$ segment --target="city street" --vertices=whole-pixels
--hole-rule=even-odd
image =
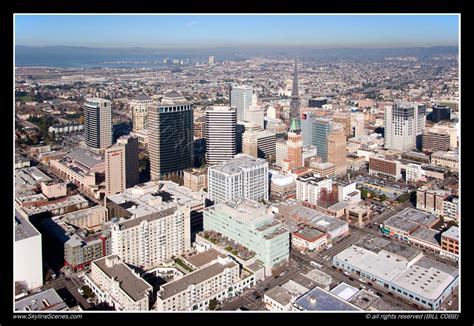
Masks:
[[[61,275],[57,279],[49,281],[49,284],[45,284],[44,287],[45,289],[54,288],[63,299],[69,307],[79,304],[83,310],[88,310],[93,306],[87,302],[85,298],[78,292],[78,288],[82,287],[85,284],[75,275],[72,274],[68,276]]]

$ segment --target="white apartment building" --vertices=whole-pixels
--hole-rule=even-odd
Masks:
[[[221,106],[214,106],[206,110],[206,162],[210,165],[218,164],[232,159],[236,153],[236,133],[237,113],[235,107]]]
[[[212,299],[222,300],[233,295],[235,288],[240,281],[239,269],[239,265],[230,258],[219,256],[216,262],[198,270],[190,273],[179,279],[162,285],[157,295],[155,310],[160,311],[186,311],[207,310],[209,303]]]
[[[14,255],[14,279],[15,283],[18,282],[30,290],[39,287],[43,285],[43,273],[42,246],[41,235],[35,227],[22,215],[17,211],[15,211],[15,232]]]
[[[221,164],[214,166],[208,168],[208,198],[216,203],[223,202],[239,198],[245,198],[257,201],[263,200],[268,201],[269,192],[268,187],[268,164],[265,160],[253,157],[243,154],[239,154],[233,159]]]
[[[412,181],[415,182],[421,180],[423,177],[423,172],[422,168],[420,164],[408,163],[406,166],[406,181],[408,182]]]
[[[131,218],[127,220],[112,219],[108,226],[111,231],[111,253],[117,255],[122,258],[124,262],[141,268],[148,269],[157,266],[162,262],[185,252],[190,249],[191,244],[190,237],[190,211],[189,207],[178,205],[171,202],[166,209],[139,217]]]
[[[86,274],[84,278],[85,282],[97,296],[100,302],[104,302],[113,307],[119,311],[150,311],[150,297],[152,294],[152,286],[141,278],[116,255],[110,255],[96,260],[91,263],[91,270],[90,274]]]
[[[296,188],[296,198],[299,200],[306,201],[312,204],[317,205],[319,199],[322,192],[324,188],[329,193],[332,189],[332,179],[328,178],[314,177],[316,176],[307,175],[305,176],[300,176],[296,181],[297,190]]]
[[[384,133],[385,137],[385,148],[400,150],[405,152],[413,149],[421,145],[422,132],[425,126],[426,116],[426,107],[420,104],[399,102],[385,108],[385,129]]]

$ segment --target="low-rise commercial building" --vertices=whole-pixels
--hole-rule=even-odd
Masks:
[[[452,227],[443,233],[442,232],[441,239],[441,244],[443,249],[447,251],[456,255],[459,255],[459,227],[455,226],[452,226]]]
[[[440,151],[433,153],[431,156],[431,163],[442,167],[446,167],[453,171],[458,170],[459,168],[459,154],[456,152],[447,152]]]
[[[54,312],[61,311],[69,311],[70,309],[64,301],[58,294],[55,289],[51,288],[21,299],[15,302],[15,311],[20,312],[46,312],[50,311]]]
[[[369,157],[369,174],[388,176],[393,178],[397,180],[401,178],[401,169],[400,162],[396,160],[392,160],[380,157]]]

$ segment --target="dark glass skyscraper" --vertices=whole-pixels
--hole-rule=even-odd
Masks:
[[[149,112],[149,146],[150,164],[151,180],[160,180],[165,176],[176,175],[180,175],[184,170],[193,167],[193,161],[194,132],[193,123],[193,104],[188,102],[176,92],[171,92],[166,94],[161,103],[150,107]]]

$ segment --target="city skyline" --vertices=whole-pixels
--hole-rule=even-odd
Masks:
[[[217,14],[215,15],[15,15],[15,41],[17,45],[28,46],[71,46],[109,48],[131,48],[135,47],[160,48],[243,47],[275,47],[282,46],[328,48],[386,48],[409,47],[459,46],[459,15],[365,15],[239,15]]]

